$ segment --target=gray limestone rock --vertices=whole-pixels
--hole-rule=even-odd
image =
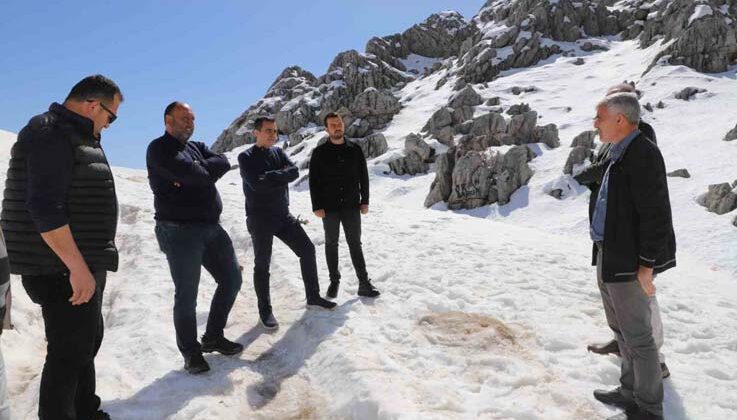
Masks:
[[[671,172],[666,175],[669,177],[673,177],[690,178],[690,174],[688,170],[684,168],[683,169],[679,169]]]
[[[728,213],[737,208],[737,193],[735,190],[734,186],[727,183],[723,183],[708,186],[708,192],[700,196],[697,201],[709,211],[720,215]]]

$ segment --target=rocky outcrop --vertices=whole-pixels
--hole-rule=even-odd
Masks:
[[[672,65],[684,65],[701,72],[724,72],[737,58],[737,3],[721,0],[673,0],[671,1],[651,2],[639,1],[639,6],[647,17],[642,24],[642,31],[639,38],[642,47],[648,47],[658,41],[671,44],[657,56],[652,65],[656,65],[662,58]]]
[[[512,68],[527,67],[551,56],[564,51],[555,41],[573,42],[588,36],[615,35],[627,27],[635,20],[630,14],[608,9],[604,2],[584,0],[576,1],[521,0],[509,1],[488,0],[475,20],[482,30],[463,57],[459,74],[465,83],[479,83],[494,80],[501,72]]]
[[[587,160],[591,161],[594,155],[595,139],[597,135],[597,131],[589,130],[581,133],[574,138],[571,144],[572,149],[566,161],[563,169],[563,173],[569,175],[574,174],[574,169],[578,166],[584,164]]]
[[[442,171],[438,171],[430,193],[425,202],[426,206],[432,205],[437,198],[443,197],[443,193],[447,192],[447,185],[451,187],[447,200],[449,209],[471,209],[494,203],[507,204],[510,200],[512,193],[527,183],[533,174],[528,163],[535,155],[525,146],[514,146],[505,153],[498,152],[490,154],[476,151],[464,151],[453,148],[446,154],[455,153],[452,159],[444,158]],[[444,166],[451,162],[454,163],[451,170]]]
[[[424,57],[437,58],[446,58],[458,55],[464,41],[478,33],[476,26],[464,20],[462,16],[456,12],[444,12],[431,15],[427,20],[414,26],[400,34],[396,34],[384,37],[376,37],[371,39],[366,46],[366,52],[372,54],[402,70],[407,70],[400,60],[413,54]]]
[[[404,156],[389,162],[390,169],[398,175],[414,175],[422,173],[427,173],[429,169],[429,163],[434,156],[435,150],[430,147],[418,134],[412,133],[405,138]]]
[[[686,87],[680,91],[675,94],[675,98],[686,101],[690,100],[694,96],[699,93],[707,92],[703,89],[694,87]]]
[[[360,119],[361,123],[367,124],[371,128],[376,128],[385,126],[401,108],[399,102],[389,91],[372,88],[368,88],[357,96],[351,105],[350,109],[352,116]]]
[[[737,140],[737,126],[736,126],[726,134],[723,140],[726,141],[730,141]]]
[[[589,130],[581,133],[574,138],[572,142],[570,147],[576,147],[581,146],[585,147],[589,149],[595,149],[595,140],[598,134],[596,130]]]
[[[374,133],[364,138],[358,139],[352,139],[353,142],[360,146],[366,159],[374,158],[380,156],[388,151],[388,145],[385,136],[380,133]]]
[[[678,169],[674,171],[667,173],[668,178],[669,177],[673,177],[690,178],[691,176],[688,170],[684,168],[680,169]]]
[[[429,193],[424,202],[424,206],[428,208],[440,202],[447,202],[450,197],[453,187],[452,176],[455,163],[455,155],[456,149],[452,146],[446,153],[440,154],[436,160],[435,168],[436,174],[435,178],[431,185]]]
[[[701,205],[707,208],[708,211],[721,215],[732,211],[737,208],[737,181],[736,181],[730,185],[729,183],[715,184],[708,187],[708,192],[700,196],[697,201]]]

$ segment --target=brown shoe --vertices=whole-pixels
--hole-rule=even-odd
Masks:
[[[619,350],[618,344],[616,340],[612,340],[608,342],[603,344],[592,344],[587,346],[587,350],[594,353],[602,355],[613,354],[621,358],[621,354]]]

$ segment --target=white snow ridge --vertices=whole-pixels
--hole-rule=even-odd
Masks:
[[[411,80],[396,95],[403,107],[383,132],[390,151],[369,161],[372,211],[363,218],[363,244],[369,272],[383,295],[374,301],[359,299],[346,244],[341,243],[342,288],[334,312],[306,311],[297,257],[275,240],[271,280],[274,311],[282,327],[272,335],[260,329],[251,278],[253,254],[245,224],[243,191],[238,170],[231,171],[217,183],[224,205],[222,224],[230,234],[244,272],[244,283],[225,332],[247,348],[238,356],[205,355],[213,370],[198,377],[185,374],[176,345],[171,313],[174,291],[166,261],[155,240],[152,198],[145,171],[113,167],[121,209],[117,242],[121,253],[120,271],[110,274],[104,296],[105,338],[97,362],[98,393],[103,399],[103,407],[115,419],[600,419],[618,412],[594,400],[592,390],[619,386],[619,359],[586,353],[586,344],[610,339],[591,261],[587,214],[588,190],[576,187],[560,201],[547,194],[551,185],[561,185],[572,138],[591,127],[595,106],[609,86],[633,79],[643,93],[642,104],[664,102],[643,118],[654,126],[669,171],[687,167],[691,178],[668,178],[678,249],[678,267],[656,278],[665,332],[664,352],[672,377],[664,381],[666,420],[737,419],[737,228],[731,224],[737,213],[716,215],[696,202],[709,185],[737,180],[737,141],[721,141],[737,122],[735,67],[726,73],[704,74],[683,66],[659,65],[645,72],[664,45],[641,49],[637,42],[602,36],[595,43],[607,48],[585,54],[585,66],[573,66],[571,57],[555,55],[533,67],[510,70],[494,81],[472,85],[484,99],[499,97],[504,108],[524,101],[540,114],[540,125],[556,123],[562,146],[554,149],[535,143],[536,158],[529,163],[535,175],[503,205],[493,204],[472,210],[450,211],[443,202],[427,209],[422,206],[435,175],[387,175],[387,162],[401,153],[407,133],[419,133],[432,114],[447,103],[454,91],[450,82],[436,89],[443,72]],[[14,420],[36,418],[39,383],[46,346],[40,309],[29,300],[18,277],[12,278],[14,329],[1,334]],[[322,224],[312,215],[308,188],[298,181],[291,190],[291,212],[311,221],[305,228],[317,247],[322,289],[328,287]],[[197,316],[202,334],[215,283],[203,270]],[[323,133],[313,129],[293,158],[302,166]],[[0,177],[5,177],[13,135],[0,131]],[[686,86],[708,90],[686,102],[673,96]],[[420,71],[433,61],[411,56]],[[515,86],[535,86],[517,96],[511,92]],[[445,145],[429,142],[441,154]],[[245,146],[228,153],[233,159]]]

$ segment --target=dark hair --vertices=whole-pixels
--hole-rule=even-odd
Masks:
[[[326,114],[324,118],[323,119],[324,126],[327,126],[327,120],[331,118],[338,118],[342,120],[342,116],[335,112],[331,112],[327,114]]]
[[[76,101],[97,100],[111,102],[114,100],[115,94],[119,96],[122,103],[124,98],[119,88],[114,81],[102,75],[98,74],[86,77],[80,81],[72,88],[65,101]]]
[[[182,102],[178,101],[174,101],[169,104],[165,109],[164,114],[165,117],[172,114],[175,108],[186,105]]]
[[[254,127],[256,130],[260,130],[264,122],[270,122],[275,123],[275,119],[273,117],[267,116],[263,116],[255,119],[254,123]]]

